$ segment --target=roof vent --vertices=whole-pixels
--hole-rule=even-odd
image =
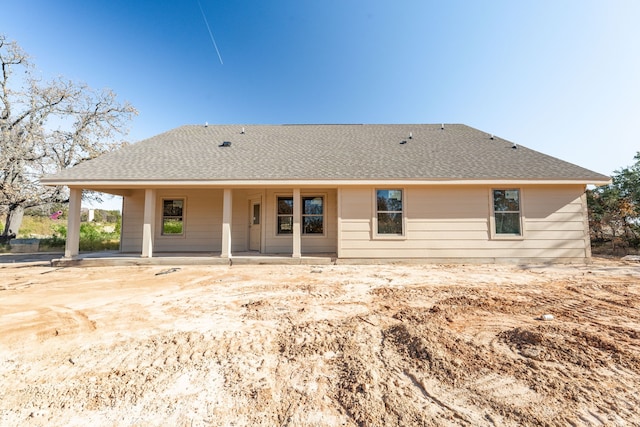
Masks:
[[[512,147],[510,148],[514,149],[517,149],[518,148],[516,143],[513,143]]]
[[[409,139],[412,139],[412,132],[409,132]]]
[[[229,147],[231,146],[231,142],[229,141],[224,141],[218,146],[221,147]]]
[[[444,130],[445,126],[443,122],[441,125],[441,130]]]
[[[246,128],[242,127],[241,134],[245,134],[245,129]]]
[[[402,145],[403,145],[407,143],[407,142],[408,141],[404,140],[399,143]]]
[[[204,125],[204,127],[208,127],[208,122],[206,121]]]
[[[494,140],[494,135],[492,134],[490,134],[490,139],[493,140]]]

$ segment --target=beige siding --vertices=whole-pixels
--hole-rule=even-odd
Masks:
[[[156,193],[155,215],[154,252],[219,252],[221,248],[222,199],[222,190],[209,189],[205,190],[175,189],[170,190],[158,189]],[[141,252],[142,246],[142,235],[144,212],[144,190],[137,190],[130,196],[124,197],[121,252]],[[185,198],[184,223],[184,234],[180,236],[162,236],[162,200],[168,198]]]
[[[120,248],[121,252],[125,252],[141,253],[142,249],[142,239],[144,208],[144,190],[135,190],[132,195],[124,198],[123,203],[121,238],[121,243]]]
[[[158,190],[156,204],[156,223],[154,247],[154,252],[220,252],[221,248],[222,201],[223,191],[216,189],[194,190],[173,190]],[[162,236],[162,200],[169,198],[185,198],[184,219],[184,234],[180,236]]]
[[[231,228],[232,232],[232,253],[237,252],[246,251],[248,247],[249,207],[248,205],[247,190],[235,189],[233,191],[232,209],[233,207]],[[220,233],[221,231],[221,221],[220,223]]]
[[[341,190],[341,240],[339,253],[342,258],[398,258],[479,259],[584,259],[586,255],[584,231],[584,208],[581,196],[584,190],[583,186],[556,186],[522,187],[523,238],[508,239],[491,237],[491,188],[479,186],[457,187],[438,187],[404,188],[405,235],[400,238],[396,237],[388,238],[375,236],[375,209],[373,188],[350,188]]]
[[[156,218],[154,240],[154,252],[208,252],[217,253],[221,252],[223,189],[157,189],[156,194]],[[292,254],[292,236],[276,236],[276,198],[278,194],[291,195],[293,190],[273,191],[234,189],[232,204],[232,253],[247,251],[249,240],[249,200],[257,197],[262,200],[263,226],[262,234],[264,241],[265,253]],[[336,209],[336,190],[311,189],[301,191],[302,195],[319,195],[325,197],[325,233],[321,236],[302,236],[302,253],[335,253],[337,228]],[[125,198],[123,212],[123,236],[121,246],[123,252],[141,252],[144,211],[144,190],[140,190]],[[184,234],[180,236],[162,236],[162,200],[168,198],[185,198],[184,221]]]
[[[521,186],[523,233],[522,238],[497,238],[492,235],[491,200],[491,188],[486,186],[429,186],[404,188],[405,236],[388,238],[375,235],[375,212],[374,187],[347,187],[340,189],[340,203],[335,189],[301,189],[301,196],[323,196],[325,201],[324,224],[325,233],[321,236],[301,236],[302,254],[338,253],[341,258],[426,258],[441,260],[509,260],[520,259],[545,260],[583,260],[589,256],[585,212],[584,187],[579,185],[561,186]],[[220,253],[221,247],[223,189],[157,189],[154,252],[203,252]],[[250,198],[259,198],[262,202],[262,246],[265,253],[292,254],[292,235],[278,236],[276,230],[277,195],[292,195],[293,190],[284,188],[276,190],[233,189],[232,232],[232,253],[248,250]],[[140,252],[144,212],[144,190],[137,190],[124,199],[121,251],[126,252]],[[162,198],[185,198],[184,236],[161,236]],[[341,237],[338,249],[338,230]],[[338,222],[338,204],[341,208]]]

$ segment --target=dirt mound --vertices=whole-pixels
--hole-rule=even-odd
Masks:
[[[225,267],[183,266],[169,274],[157,275],[159,268],[141,267],[54,269],[43,266],[6,266],[0,272],[0,425],[129,425],[344,426],[640,425],[636,411],[640,404],[640,269],[609,262],[601,266],[526,268],[503,266],[337,266],[319,268],[300,266],[243,266]],[[544,313],[553,313],[553,321],[540,320]]]

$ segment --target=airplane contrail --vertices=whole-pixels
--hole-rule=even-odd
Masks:
[[[198,5],[207,28],[213,45],[215,49],[221,64],[222,65],[223,65],[223,61],[221,57],[220,53],[213,35],[206,17],[199,0],[197,0]]]

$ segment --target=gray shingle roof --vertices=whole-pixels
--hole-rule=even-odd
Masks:
[[[434,125],[424,124],[375,125],[208,125],[189,125],[180,127],[44,178],[43,183],[71,183],[81,181],[156,181],[285,180],[358,180],[362,179],[381,180],[409,179],[430,180],[580,180],[586,182],[605,182],[608,177],[519,145],[514,150],[513,143],[461,124]],[[227,147],[220,147],[224,141],[232,143]]]

